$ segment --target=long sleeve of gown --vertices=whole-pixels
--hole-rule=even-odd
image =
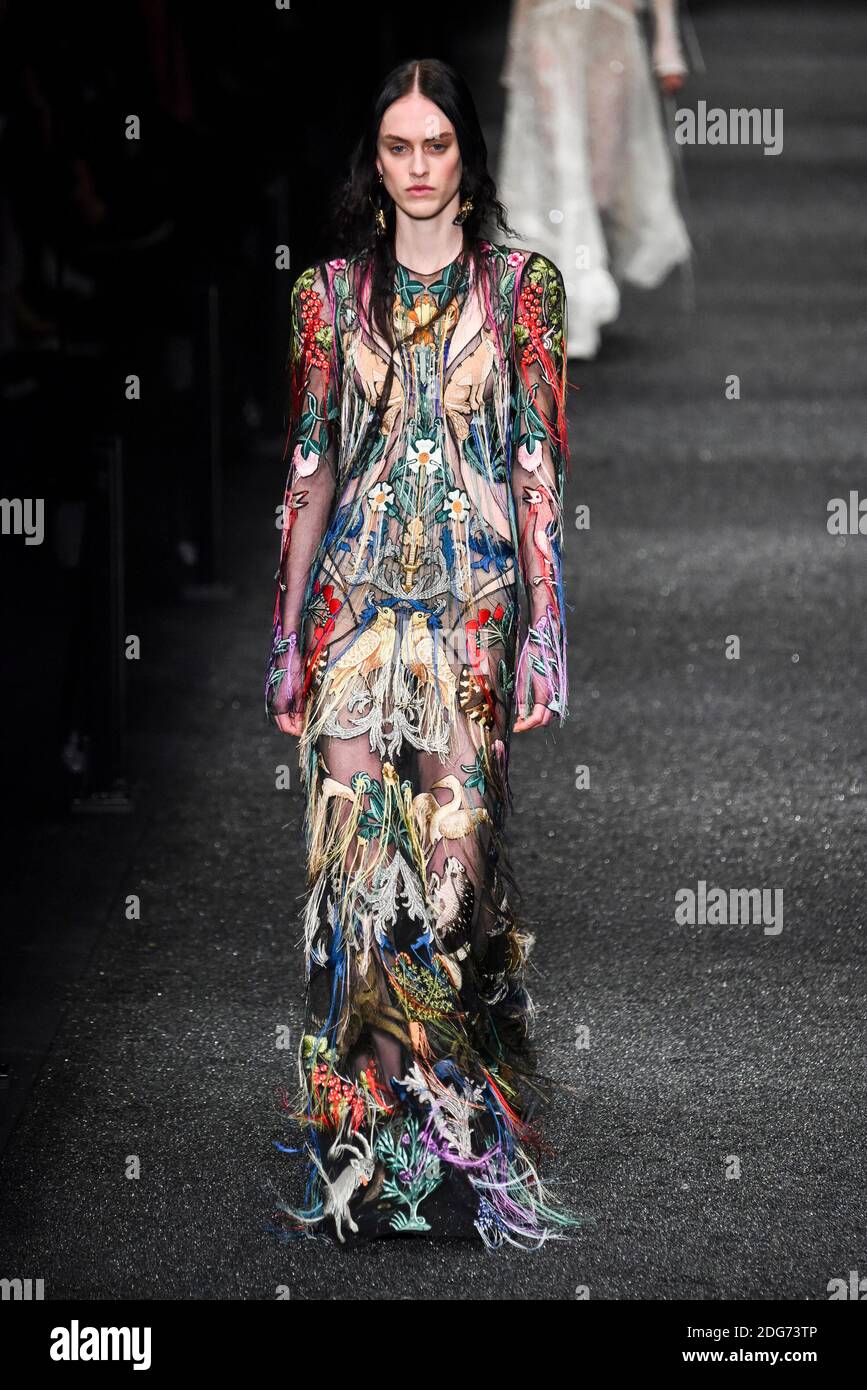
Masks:
[[[519,714],[530,712],[534,703],[542,704],[565,721],[568,692],[562,566],[564,474],[568,459],[566,408],[566,378],[567,304],[562,274],[554,263],[539,253],[528,257],[521,274],[513,331],[514,375],[511,482],[517,521],[519,564],[528,600],[528,625],[516,662],[515,697]]]
[[[655,31],[652,56],[654,72],[659,76],[672,75],[686,76],[688,70],[679,41],[677,15],[677,0],[653,0],[654,27]]]
[[[333,326],[333,301],[323,268],[318,265],[303,272],[293,287],[291,298],[291,340],[289,354],[289,408],[284,455],[288,468],[282,505],[276,518],[281,531],[271,645],[265,681],[265,713],[271,722],[279,714],[302,713],[312,674],[304,639],[305,602],[313,562],[329,523],[336,487],[336,469],[339,416],[336,344]]]

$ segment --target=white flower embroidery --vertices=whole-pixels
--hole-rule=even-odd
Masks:
[[[524,443],[518,446],[517,457],[519,465],[529,472],[536,472],[541,468],[544,461],[543,449],[538,441],[534,441],[534,449],[531,454]]]
[[[423,465],[429,473],[435,471],[442,464],[441,450],[432,440],[421,439],[416,442],[415,446],[409,445],[407,460],[408,467],[413,473],[417,473]]]
[[[456,522],[464,522],[468,519],[469,511],[469,500],[466,494],[460,490],[454,490],[448,493],[448,503],[452,519]]]
[[[373,512],[384,512],[387,506],[392,502],[394,495],[393,490],[387,482],[381,481],[369,488],[366,493],[368,504]]]
[[[302,450],[303,446],[299,444],[294,450],[292,458],[295,473],[300,477],[308,477],[315,473],[319,465],[320,456],[314,451],[305,459]]]

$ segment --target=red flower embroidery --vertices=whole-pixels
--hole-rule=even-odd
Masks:
[[[523,363],[528,366],[538,360],[539,354],[538,350],[542,335],[542,289],[540,285],[530,282],[522,288],[519,299],[518,322],[529,334],[529,342],[525,343],[522,354]]]
[[[478,616],[478,624],[468,624],[469,627],[474,627],[478,625],[483,626],[489,622],[493,616],[494,621],[499,621],[503,618],[505,610],[502,604],[498,604],[492,614],[490,610],[486,608],[480,608]]]
[[[364,1119],[365,1101],[358,1089],[329,1071],[326,1064],[319,1062],[313,1071],[313,1089],[326,1112],[326,1117],[336,1129],[339,1125],[343,1108],[347,1104],[351,1112],[351,1131],[357,1130]]]
[[[319,294],[311,287],[300,290],[301,316],[301,351],[303,360],[308,361],[310,366],[320,368],[327,378],[329,367],[328,357],[316,340],[316,336],[323,326],[321,316],[322,300]]]

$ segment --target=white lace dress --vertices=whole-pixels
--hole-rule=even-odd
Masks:
[[[620,306],[619,282],[626,281],[652,289],[691,254],[691,244],[674,192],[673,166],[650,66],[657,73],[686,73],[678,41],[673,0],[653,0],[655,42],[649,56],[633,0],[592,0],[585,10],[571,0],[514,0],[502,81],[507,88],[505,120],[498,175],[498,192],[522,241],[537,246],[560,267],[565,283],[569,312],[568,357],[591,358],[597,353],[601,326],[616,319]]]

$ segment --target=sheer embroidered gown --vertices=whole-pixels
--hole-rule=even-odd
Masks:
[[[304,1205],[279,1202],[272,1229],[286,1237],[322,1233],[340,1239],[433,1232],[531,1248],[578,1223],[541,1179],[532,1044],[533,1008],[524,971],[533,936],[515,915],[516,892],[503,844],[512,707],[543,703],[563,720],[567,697],[561,558],[563,473],[566,460],[564,292],[560,271],[542,255],[486,243],[478,277],[461,258],[427,276],[398,265],[393,300],[396,370],[380,422],[373,413],[388,370],[389,351],[367,317],[369,274],[362,258],[323,262],[302,273],[292,294],[291,402],[273,635],[265,684],[266,714],[304,712],[300,757],[307,798],[308,889],[303,919],[308,990],[295,1093],[283,1095],[296,1152],[306,1154]],[[430,317],[446,299],[450,307],[433,323]]]

